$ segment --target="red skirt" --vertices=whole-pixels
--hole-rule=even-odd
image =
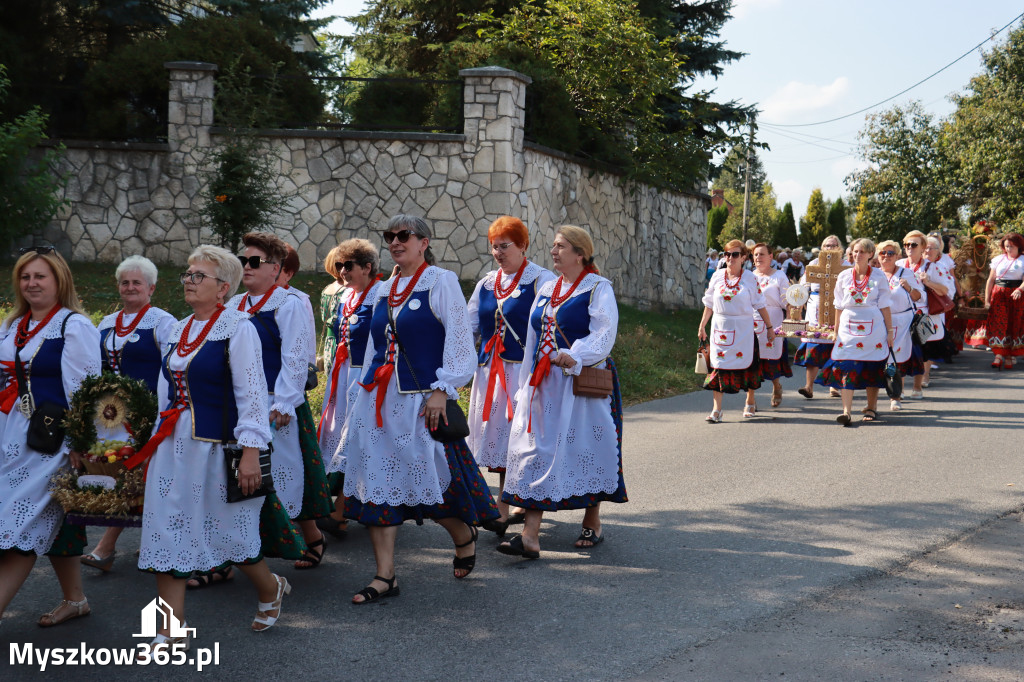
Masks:
[[[707,376],[703,385],[703,389],[732,394],[759,389],[762,383],[761,370],[761,362],[759,356],[759,350],[755,339],[754,348],[754,356],[751,364],[747,368],[731,370],[714,368]]]
[[[1024,297],[1014,300],[1011,296],[1014,288],[995,285],[993,289],[989,314],[985,324],[988,336],[987,343],[996,356],[1017,356],[1024,355]]]

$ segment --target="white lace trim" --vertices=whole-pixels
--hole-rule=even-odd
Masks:
[[[519,282],[520,285],[530,284],[545,272],[545,269],[532,261],[529,261]],[[483,287],[490,291],[494,291],[495,281],[499,270],[494,270],[487,273],[483,279]],[[506,284],[512,281],[515,275],[509,276],[505,275],[502,280],[508,278]]]
[[[587,293],[594,289],[600,282],[607,282],[611,284],[610,280],[592,273],[588,273],[573,293],[571,298]],[[540,296],[544,296],[550,298],[554,290],[554,286],[560,280],[556,275],[555,279],[544,284],[537,293]]]
[[[143,318],[136,327],[138,329],[150,329],[158,327],[165,317],[174,317],[169,313],[162,309],[153,307],[148,310]],[[101,331],[115,326],[117,317],[120,312],[120,310],[103,318],[97,326],[97,329]]]
[[[38,336],[43,339],[53,339],[62,337],[61,329],[64,319],[76,313],[66,308],[61,308],[47,324],[45,328],[38,332]],[[25,316],[22,316],[13,320],[7,331],[7,333],[16,329]],[[88,318],[83,315],[79,315],[83,323],[87,323],[91,327],[92,325]],[[31,332],[34,328],[30,323],[29,330]],[[75,321],[69,321],[68,325],[75,324]],[[6,332],[3,336],[6,338]]]
[[[277,287],[271,295],[265,304],[261,307],[259,312],[265,312],[277,310],[287,299],[288,295],[295,295],[291,289],[285,289],[281,287]],[[243,292],[232,297],[226,305],[227,308],[237,310],[240,302],[244,297],[248,297],[249,293]],[[259,297],[252,297],[259,301]],[[250,307],[248,300],[246,307]],[[295,296],[300,300],[301,296]]]
[[[206,340],[218,341],[230,338],[233,334],[239,322],[249,319],[249,315],[241,311],[228,307],[221,314],[208,335]],[[168,343],[179,343],[183,331],[188,322],[194,316],[190,315],[176,323],[170,335]],[[197,320],[196,325],[201,324]]]

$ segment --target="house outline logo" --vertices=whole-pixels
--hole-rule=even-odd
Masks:
[[[141,610],[141,633],[133,634],[135,638],[155,638],[160,627],[157,623],[157,618],[160,618],[160,625],[169,630],[168,637],[175,638],[189,636],[195,637],[196,629],[183,627],[180,621],[174,614],[172,609],[159,595]]]

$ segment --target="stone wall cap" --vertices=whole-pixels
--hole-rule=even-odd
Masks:
[[[464,78],[469,77],[498,77],[500,76],[512,78],[523,82],[528,85],[532,83],[532,78],[519,72],[499,66],[486,66],[482,67],[463,69],[459,70],[459,76]]]
[[[211,63],[192,61],[172,61],[163,63],[164,68],[171,70],[206,71],[215,72],[219,70],[219,65]]]

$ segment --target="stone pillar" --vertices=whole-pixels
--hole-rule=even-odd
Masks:
[[[484,195],[483,203],[486,215],[483,228],[500,215],[522,216],[525,208],[525,196],[521,197],[525,172],[523,150],[526,88],[533,81],[529,76],[497,66],[461,70],[459,74],[464,80],[464,132],[466,140],[464,158],[472,161],[472,171],[468,179],[489,191]]]
[[[198,216],[201,201],[200,192],[202,185],[199,175],[211,146],[210,129],[214,121],[214,97],[215,75],[219,66],[210,63],[181,61],[164,63],[169,72],[168,131],[168,145],[170,149],[168,171],[175,197],[174,207],[166,217],[155,211],[152,220],[168,232],[170,259],[183,262],[192,248],[201,242],[200,232],[201,226]],[[173,238],[183,232],[187,237],[184,243]]]

